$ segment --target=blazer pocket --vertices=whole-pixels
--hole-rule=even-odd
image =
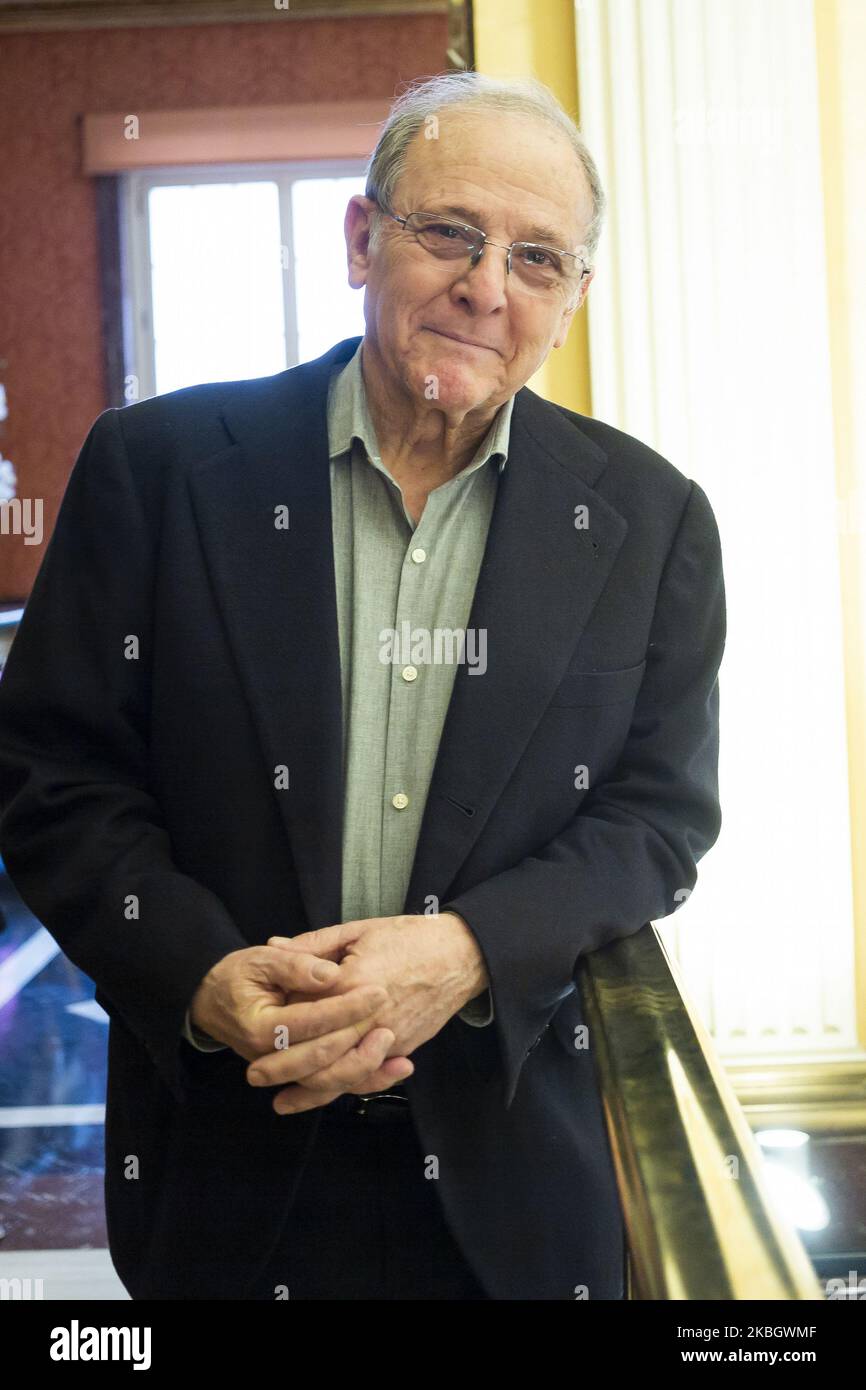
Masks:
[[[634,699],[641,685],[646,665],[646,659],[634,666],[610,671],[579,671],[569,670],[554,692],[551,702],[553,706],[594,706],[620,703]]]

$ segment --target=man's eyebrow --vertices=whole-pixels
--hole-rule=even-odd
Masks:
[[[519,240],[528,239],[542,241],[554,249],[566,250],[568,243],[568,238],[561,233],[556,231],[545,225],[533,224],[528,230],[525,238],[518,238]],[[460,205],[437,205],[435,209],[425,209],[454,215],[483,231],[482,216],[477,210]]]

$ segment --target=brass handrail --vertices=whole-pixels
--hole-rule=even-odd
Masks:
[[[651,922],[638,932],[582,957],[578,981],[599,1081],[628,1240],[630,1298],[665,1300],[823,1300],[822,1290],[798,1234],[771,1205],[760,1152],[711,1040],[686,994],[678,968]]]

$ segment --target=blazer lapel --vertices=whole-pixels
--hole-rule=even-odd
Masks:
[[[487,671],[473,676],[467,664],[458,667],[429,791],[404,911],[421,912],[429,895],[442,899],[453,891],[454,882],[511,775],[569,661],[605,585],[628,528],[625,518],[592,488],[607,462],[606,454],[550,404],[525,387],[515,395],[507,462],[502,474],[468,626],[486,632]],[[577,517],[586,518],[586,526],[576,527]]]
[[[322,357],[259,383],[249,383],[226,403],[222,415],[234,444],[201,465],[190,478],[196,518],[218,601],[265,754],[262,775],[270,781],[287,832],[310,927],[315,929],[341,921],[342,803],[343,799],[341,682],[332,532],[327,427],[327,384],[332,365],[350,359],[358,338],[343,340]],[[286,508],[288,529],[276,528],[276,508]],[[284,767],[289,786],[278,786]]]
[[[288,836],[311,928],[340,922],[343,805],[342,708],[327,439],[327,383],[332,366],[349,360],[360,339],[352,337],[314,361],[238,390],[222,411],[233,444],[196,467],[189,479],[195,514],[219,606],[264,750],[263,775],[270,780]],[[426,896],[448,894],[566,668],[602,590],[627,531],[626,519],[592,489],[607,456],[549,404],[524,387],[515,398],[507,464],[502,475],[468,626],[486,632],[488,670],[480,676],[458,665],[418,843],[404,910],[423,911]],[[273,522],[279,506],[287,509],[289,529],[278,529]],[[575,527],[575,507],[587,507],[588,527]],[[282,766],[288,770],[288,788],[277,787]]]

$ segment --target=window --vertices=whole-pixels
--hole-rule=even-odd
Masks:
[[[321,354],[337,340],[364,333],[363,294],[348,285],[343,220],[349,197],[364,190],[363,164],[344,160],[138,171],[123,175],[123,236],[126,279],[124,302],[125,360],[135,396],[141,398],[208,381],[242,379],[273,374]]]

